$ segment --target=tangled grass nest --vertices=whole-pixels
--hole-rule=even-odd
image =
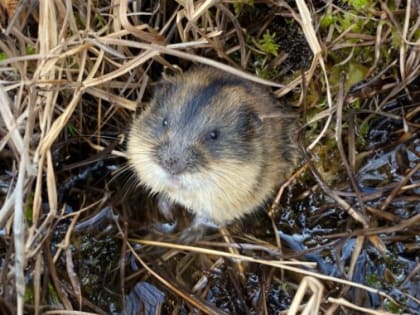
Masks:
[[[420,79],[420,6],[418,1],[251,1],[200,0],[124,1],[2,1],[0,5],[0,184],[1,188],[0,231],[0,314],[7,314],[298,314],[365,314],[414,313],[419,310],[420,146]],[[306,156],[301,166],[280,189],[270,210],[256,226],[245,221],[240,232],[226,232],[192,246],[148,239],[148,229],[153,221],[148,215],[154,201],[146,197],[139,202],[119,193],[127,178],[113,180],[117,169],[124,167],[124,141],[130,119],[147,104],[152,84],[166,72],[178,72],[194,64],[206,64],[271,87],[276,96],[283,97],[300,111],[303,124],[300,140]]]

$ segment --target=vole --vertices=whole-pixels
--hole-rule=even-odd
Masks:
[[[194,240],[201,237],[206,225],[223,226],[254,212],[274,193],[286,176],[290,174],[299,159],[299,150],[297,144],[298,119],[265,88],[245,79],[208,67],[198,67],[185,73],[171,77],[157,84],[149,106],[134,120],[129,131],[127,151],[129,163],[137,175],[140,183],[159,195],[164,212],[174,204],[179,204],[193,213],[195,217],[191,227],[183,232],[182,237],[185,241]]]

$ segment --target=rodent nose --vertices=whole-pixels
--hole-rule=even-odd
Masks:
[[[187,167],[187,165],[183,160],[176,157],[169,157],[166,159],[162,160],[162,165],[170,174],[175,175],[179,174],[185,171]]]
[[[184,157],[184,154],[177,152],[173,152],[176,150],[172,150],[166,145],[164,145],[159,147],[157,154],[158,159],[161,166],[172,175],[177,175],[187,170],[188,164],[188,159]]]

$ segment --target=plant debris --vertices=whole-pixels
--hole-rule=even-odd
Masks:
[[[420,307],[420,136],[420,7],[418,1],[219,1],[45,1],[0,1],[0,314],[325,314],[416,314]],[[306,154],[299,168],[281,187],[271,203],[257,215],[214,233],[193,246],[179,245],[171,224],[158,215],[156,198],[135,185],[136,181],[128,168],[124,153],[128,126],[133,117],[147,106],[154,84],[163,76],[187,69],[196,64],[205,64],[271,87],[274,93],[301,112],[302,126],[299,143]],[[188,224],[191,215],[180,209],[179,224]]]

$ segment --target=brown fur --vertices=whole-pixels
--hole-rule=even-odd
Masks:
[[[221,225],[232,222],[246,214],[251,213],[265,202],[295,166],[299,155],[296,138],[298,120],[265,89],[255,84],[211,68],[197,68],[189,72],[169,79],[158,86],[150,105],[133,123],[130,131],[128,145],[128,158],[140,181],[154,193],[162,194],[168,199],[187,208],[197,216]]]

